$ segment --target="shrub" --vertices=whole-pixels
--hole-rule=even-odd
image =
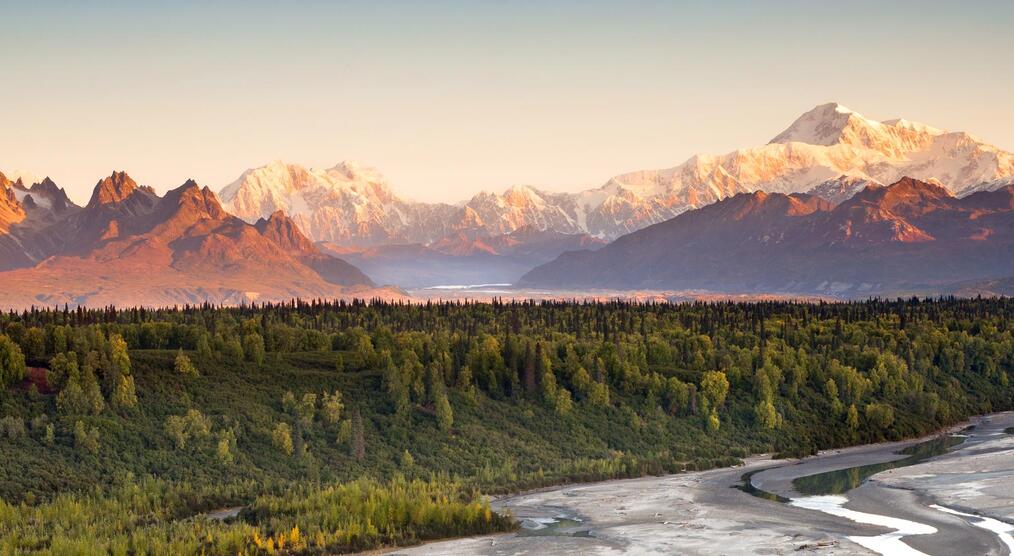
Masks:
[[[294,453],[294,449],[291,428],[287,423],[278,423],[275,427],[271,436],[273,445],[286,455],[290,456]]]

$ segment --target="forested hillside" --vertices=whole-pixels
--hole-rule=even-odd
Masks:
[[[492,513],[482,496],[562,482],[665,473],[733,464],[749,453],[809,454],[818,449],[919,435],[974,414],[1013,408],[1014,300],[910,300],[831,304],[778,302],[693,304],[559,303],[426,304],[301,302],[240,308],[190,307],[171,310],[41,310],[0,316],[0,552],[322,553],[511,529],[511,519]],[[203,513],[237,506],[238,516],[220,522]]]

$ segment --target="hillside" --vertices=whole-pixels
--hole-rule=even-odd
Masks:
[[[847,304],[460,304],[304,303],[233,309],[54,311],[0,315],[0,526],[0,551],[59,551],[71,545],[80,553],[115,551],[130,545],[140,552],[231,554],[285,547],[293,554],[338,552],[510,529],[511,521],[491,513],[474,489],[495,493],[570,481],[667,473],[731,464],[751,452],[808,454],[821,449],[925,434],[972,414],[1011,409],[1011,300],[915,301]],[[194,515],[231,506],[237,516],[225,523]]]
[[[744,193],[623,237],[595,252],[581,251],[567,253],[523,276],[521,285],[553,288],[696,289],[723,292],[774,292],[859,296],[946,291],[954,282],[1010,276],[1014,271],[1014,188],[1008,187],[957,198],[942,186],[906,178],[886,187],[871,185],[836,205],[808,194]]]

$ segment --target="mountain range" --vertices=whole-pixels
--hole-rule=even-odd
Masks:
[[[247,171],[220,192],[229,211],[250,222],[282,209],[315,241],[323,242],[331,253],[340,253],[378,279],[408,288],[444,284],[512,283],[533,266],[544,263],[579,244],[591,248],[689,211],[743,193],[758,191],[789,194],[806,192],[838,204],[870,185],[885,185],[906,176],[941,185],[958,196],[1014,184],[1014,155],[963,132],[950,132],[902,119],[877,122],[834,102],[806,111],[767,144],[722,155],[697,155],[669,169],[629,172],[612,177],[599,187],[574,193],[554,193],[528,186],[515,186],[501,193],[481,192],[458,204],[413,202],[397,195],[377,170],[345,161],[327,170],[315,170],[279,161]],[[520,257],[495,250],[460,253],[446,246],[507,236],[524,229],[524,241],[543,246],[536,257]]]
[[[279,161],[247,171],[220,192],[224,205],[234,214],[250,222],[279,210],[285,211],[312,239],[349,247],[374,247],[379,245],[414,243],[429,244],[464,234],[473,238],[510,233],[523,227],[566,234],[587,234],[607,241],[690,210],[745,192],[761,191],[784,193],[820,192],[838,183],[887,184],[906,176],[942,184],[955,194],[967,194],[981,189],[1002,187],[1014,174],[1014,155],[963,132],[949,132],[902,119],[877,122],[834,102],[810,109],[764,146],[737,150],[724,155],[695,155],[681,165],[666,169],[631,172],[615,176],[599,187],[575,193],[553,193],[527,186],[514,186],[501,194],[481,192],[458,204],[412,202],[395,194],[378,171],[345,161],[328,170],[315,170]]]
[[[27,185],[22,171],[14,181],[0,173],[0,306],[22,307],[32,304],[135,304],[224,303],[326,296],[403,295],[398,289],[376,289],[376,283],[405,287],[508,282],[550,288],[637,288],[806,293],[851,296],[900,291],[992,291],[1011,282],[1008,196],[1014,184],[1014,155],[963,132],[949,132],[901,119],[874,121],[833,102],[807,111],[767,144],[722,155],[696,155],[676,167],[619,174],[596,188],[573,193],[554,193],[518,185],[500,193],[481,192],[458,204],[413,202],[396,194],[378,171],[346,161],[323,171],[278,161],[246,171],[218,194],[191,181],[161,196],[118,171],[97,183],[87,204],[79,207],[49,177]]]
[[[124,172],[115,172],[97,183],[86,207],[77,206],[48,179],[27,188],[0,175],[0,273],[5,287],[0,290],[0,307],[69,304],[164,305],[208,302],[237,304],[257,300],[287,300],[294,297],[342,297],[351,293],[368,294],[374,283],[356,267],[321,252],[284,214],[276,213],[250,224],[225,212],[213,191],[190,181],[160,197],[151,188],[140,186]]]
[[[519,281],[524,287],[705,290],[723,292],[783,292],[851,297],[951,291],[958,282],[973,282],[1014,275],[1014,184],[958,198],[942,186],[905,177],[889,186],[869,185],[837,205],[814,195],[802,193],[743,193],[627,235],[598,250],[565,253],[553,261],[532,270]]]

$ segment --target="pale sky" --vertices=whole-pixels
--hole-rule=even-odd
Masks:
[[[51,177],[82,203],[98,179],[119,168],[161,192],[192,177],[218,191],[246,169],[279,159],[320,168],[348,159],[380,169],[397,193],[420,200],[459,201],[478,191],[527,184],[551,190],[576,190],[603,184],[611,175],[633,170],[676,166],[695,153],[721,153],[766,142],[818,103],[838,101],[876,120],[901,117],[948,129],[967,131],[1010,151],[1014,143],[1014,2],[847,1],[695,2],[480,1],[464,2],[165,2],[164,8],[117,1],[33,2],[0,0],[0,171],[19,169]]]

